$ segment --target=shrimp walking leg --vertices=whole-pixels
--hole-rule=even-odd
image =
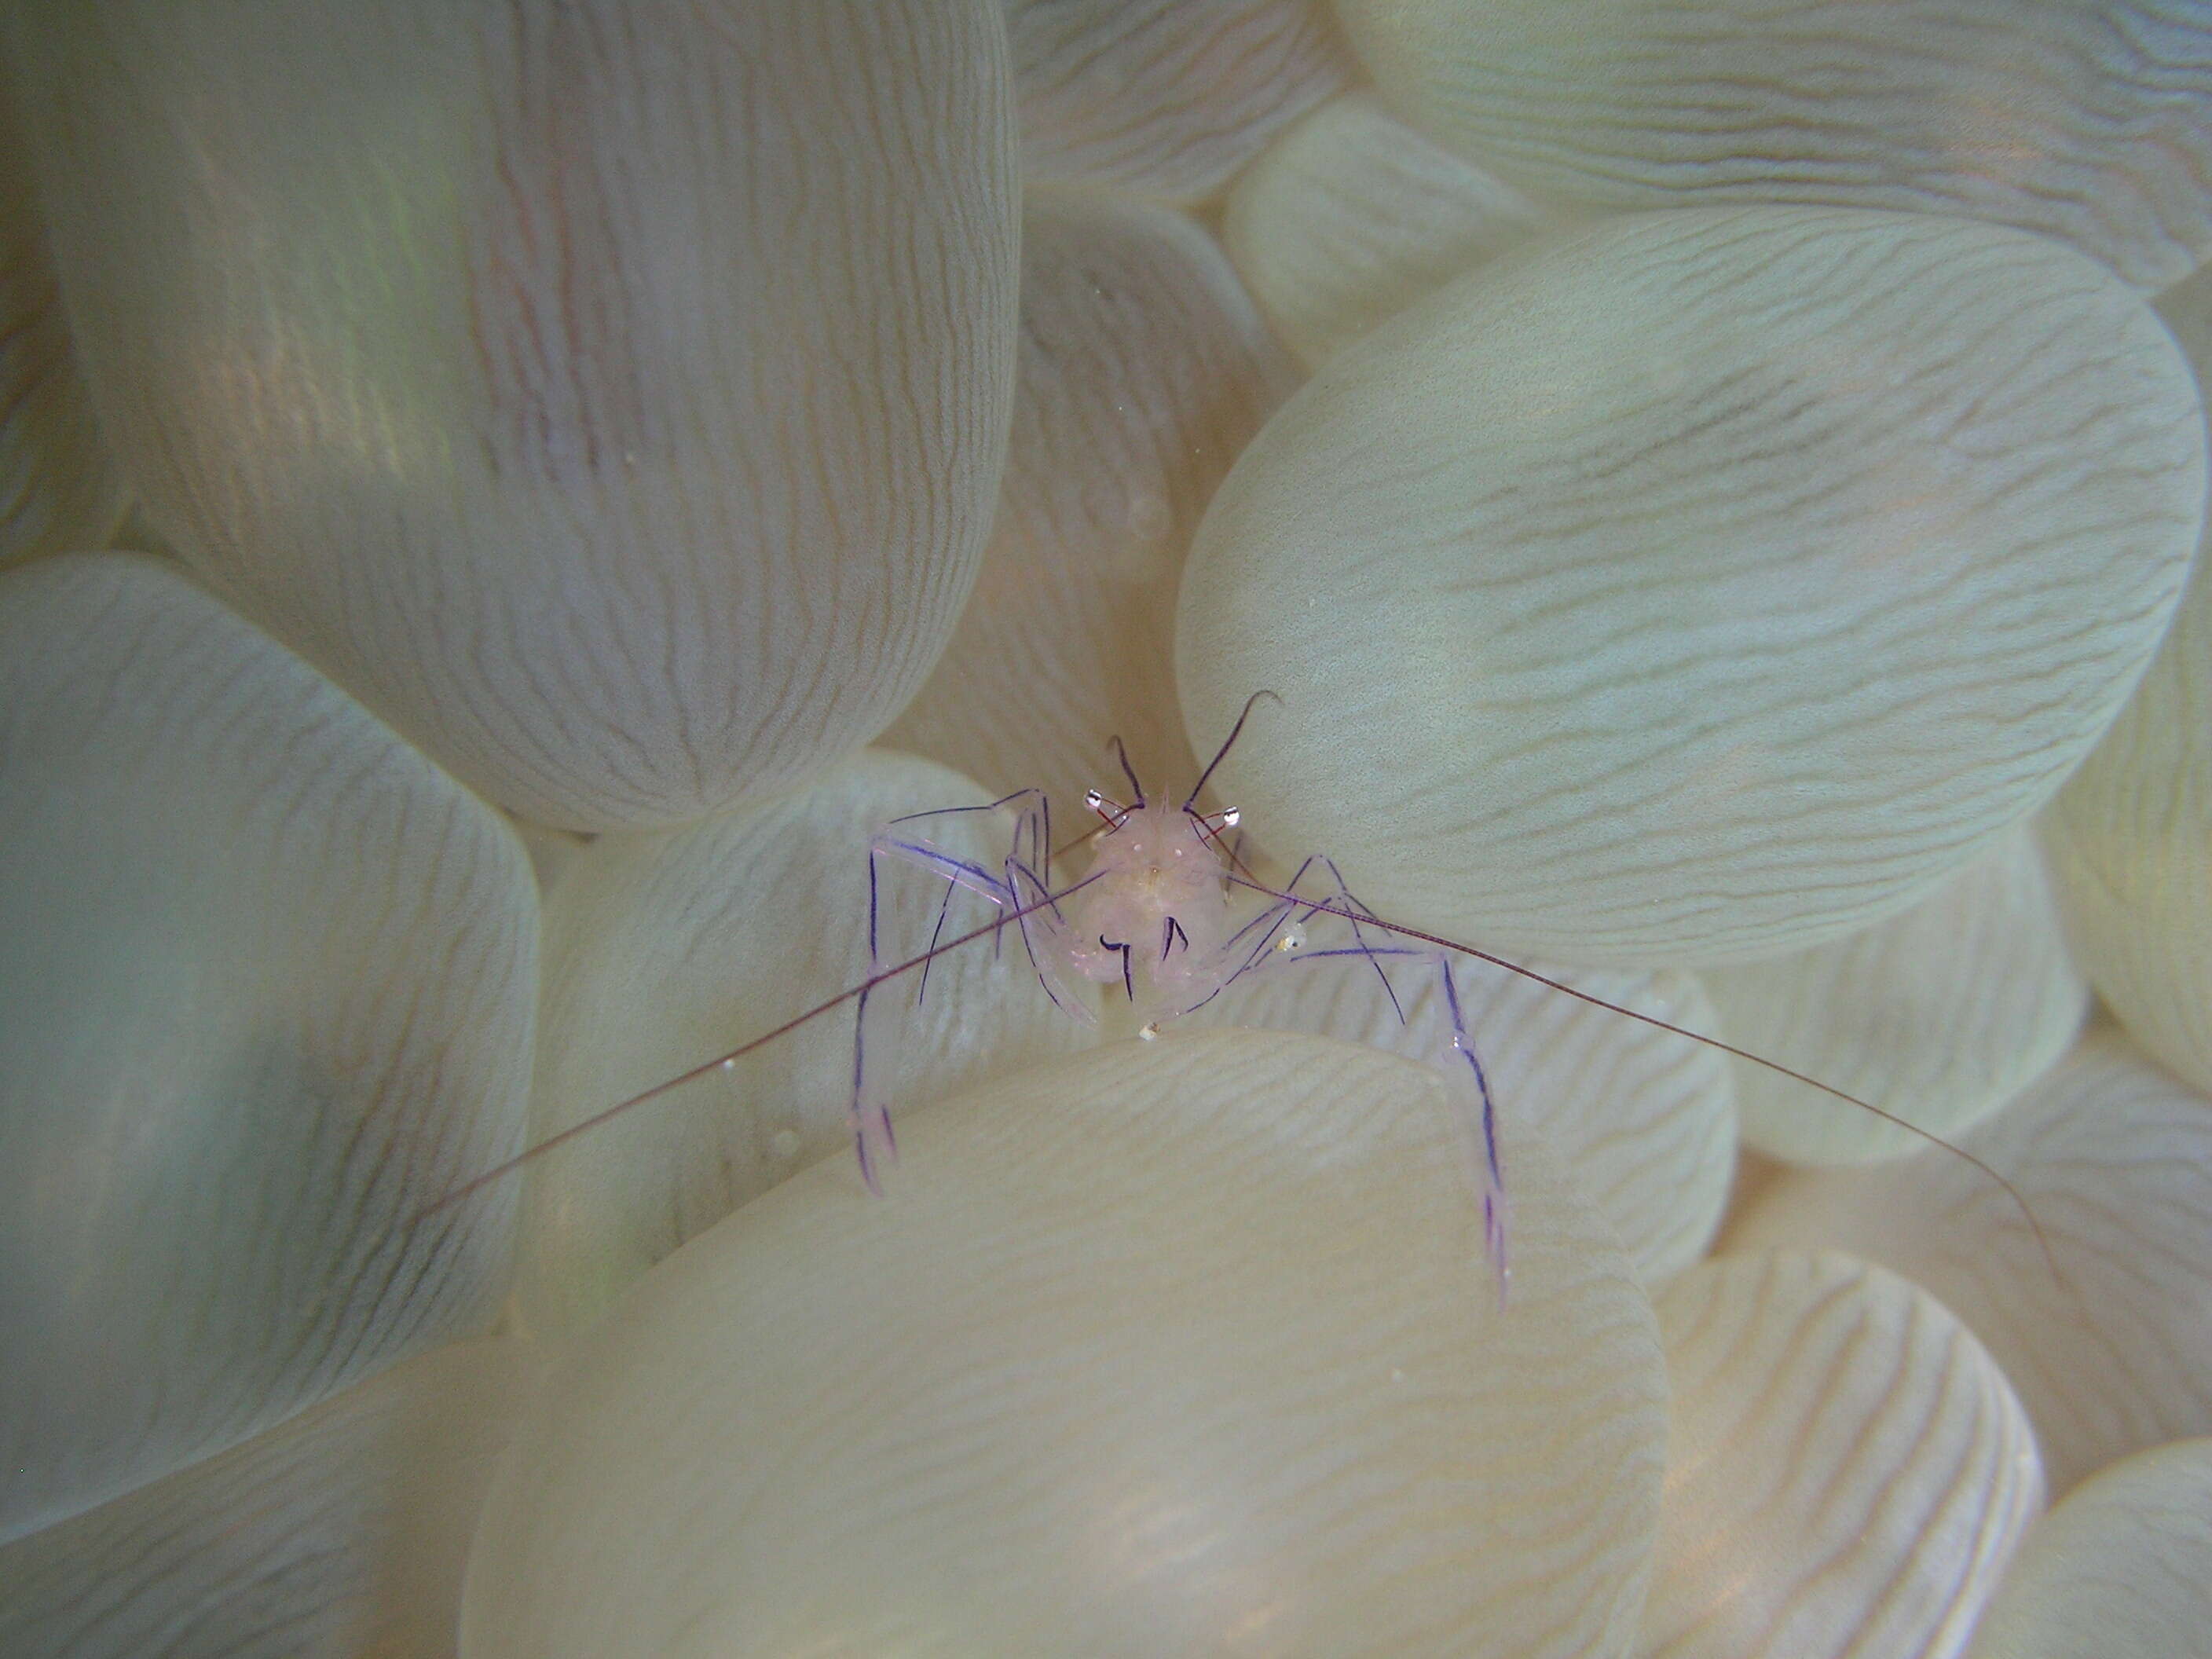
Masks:
[[[851,1115],[856,1155],[863,1179],[872,1192],[881,1192],[878,1157],[896,1160],[896,1143],[890,1114],[890,1097],[898,1075],[898,1046],[905,1025],[890,998],[871,982],[859,996],[853,1052]],[[932,821],[1009,805],[1021,795],[981,808],[951,808],[896,819],[872,839],[870,844],[868,925],[869,976],[872,982],[884,970],[881,865],[886,856],[913,864],[943,878],[947,884],[938,917],[940,931],[954,891],[963,887],[990,901],[1003,914],[1012,902],[1006,883],[978,862],[941,847],[925,826]],[[926,974],[916,1000],[926,994]]]
[[[1317,854],[1307,858],[1270,902],[1223,940],[1210,987],[1198,1000],[1176,1012],[1191,1012],[1232,984],[1279,957],[1308,953],[1307,925],[1325,915],[1338,922],[1352,922],[1352,945],[1341,950],[1325,950],[1316,953],[1323,957],[1362,956],[1371,963],[1401,1024],[1405,1012],[1380,957],[1412,955],[1408,951],[1372,948],[1357,923],[1366,913],[1346,889],[1333,861]],[[1334,881],[1334,890],[1313,898],[1298,890],[1318,871]]]
[[[1448,1067],[1448,1074],[1459,1080],[1458,1098],[1474,1109],[1459,1116],[1463,1126],[1479,1128],[1479,1135],[1470,1148],[1484,1206],[1486,1239],[1502,1304],[1511,1274],[1508,1250],[1508,1207],[1498,1145],[1495,1102],[1461,1004],[1451,957],[1439,951],[1432,958],[1441,980],[1452,1029],[1450,1054],[1458,1064]]]
[[[1117,740],[1113,746],[1133,797],[1124,805],[1093,789],[1085,802],[1101,822],[1085,879],[1057,894],[1052,890],[1050,828],[1042,794],[1024,790],[987,805],[912,815],[891,823],[870,843],[870,984],[860,995],[854,1055],[853,1133],[864,1177],[876,1189],[879,1158],[895,1156],[888,1092],[897,1074],[887,1051],[900,1032],[872,982],[883,970],[879,866],[886,857],[921,866],[945,882],[931,952],[942,934],[954,890],[963,888],[991,902],[1004,919],[1018,921],[1027,955],[1049,998],[1072,1017],[1091,1018],[1089,1004],[1075,992],[1084,983],[1119,987],[1144,1035],[1208,1003],[1247,975],[1286,957],[1359,957],[1375,975],[1401,1024],[1408,1016],[1387,963],[1390,957],[1436,964],[1443,976],[1442,1006],[1425,1018],[1468,1134],[1488,1245],[1504,1294],[1506,1224],[1496,1110],[1440,941],[1419,949],[1404,944],[1351,891],[1337,864],[1324,855],[1306,859],[1282,890],[1239,882],[1266,895],[1266,902],[1239,923],[1229,898],[1240,864],[1221,837],[1239,822],[1236,811],[1200,812],[1194,793],[1180,805],[1151,800]],[[947,838],[941,826],[962,812],[1012,811],[1012,842],[998,868]],[[1322,948],[1310,951],[1309,927],[1318,927]]]
[[[946,884],[931,945],[933,955],[955,893],[963,889],[990,902],[1003,917],[1014,916],[1033,965],[1053,1000],[1079,1018],[1088,1014],[1080,1000],[1068,996],[1056,960],[1066,954],[1060,921],[1048,885],[1050,856],[1049,810],[1042,790],[1020,790],[991,803],[942,809],[896,818],[871,840],[869,852],[869,981],[859,994],[853,1057],[851,1114],[856,1155],[864,1180],[872,1192],[880,1192],[879,1161],[896,1158],[896,1146],[890,1108],[899,1075],[898,1059],[905,1024],[895,1001],[872,982],[884,971],[881,864],[888,857],[942,877]],[[937,821],[1000,812],[1014,814],[1009,850],[999,872],[943,842]],[[927,963],[914,999],[918,1006],[927,994]]]
[[[1510,1278],[1509,1218],[1495,1100],[1461,1002],[1450,955],[1444,951],[1375,941],[1368,933],[1380,922],[1349,888],[1333,860],[1320,855],[1308,859],[1261,918],[1278,937],[1289,926],[1327,925],[1298,951],[1270,950],[1264,939],[1247,968],[1282,961],[1362,960],[1377,975],[1401,1025],[1412,1023],[1384,965],[1386,959],[1427,963],[1437,974],[1443,1018],[1423,1018],[1435,1045],[1431,1060],[1445,1081],[1474,1188],[1482,1198],[1486,1245],[1503,1303]],[[1297,894],[1301,881],[1318,870],[1334,889],[1318,902],[1293,908],[1288,898]]]

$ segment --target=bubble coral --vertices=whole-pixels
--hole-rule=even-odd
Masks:
[[[1970,1132],[2032,1207],[2060,1278],[2002,1187],[1943,1153],[1767,1181],[1703,1262],[1735,1154],[1729,1073],[1715,1054],[1472,978],[1506,1104],[1516,1272],[1501,1308],[1437,1086],[1362,974],[1238,987],[1237,1029],[1094,1047],[1023,993],[1019,949],[945,963],[914,1023],[905,1159],[880,1200],[834,1152],[848,1048],[827,1024],[465,1203],[437,1202],[523,1143],[849,983],[871,818],[995,786],[1083,776],[1115,720],[1167,785],[1260,685],[1283,697],[1220,775],[1267,856],[1324,850],[1400,919],[1541,948],[1632,1006],[1706,1016],[1685,963],[1832,949],[1943,915],[1943,884],[2042,824],[2065,906],[2182,892],[2112,830],[2160,817],[2193,632],[2166,633],[2204,525],[2202,392],[2148,294],[2203,259],[2212,58],[2176,6],[2121,0],[2027,11],[1969,0],[1806,8],[930,0],[770,5],[287,3],[253,15],[130,1],[10,11],[4,227],[40,373],[0,355],[0,464],[33,482],[0,577],[0,1646],[113,1653],[971,1650],[1346,1654],[1958,1650],[2039,1501],[2134,1449],[2212,1431],[2198,1372],[2208,1105],[2134,985],[2189,969],[2185,948],[2081,952],[2120,1020]],[[1986,1040],[1990,1093],[2023,1082],[2078,1002]],[[1747,1498],[1833,1490],[1863,1522],[1824,1578],[1806,1565],[1844,1534],[1808,1501],[1761,1539]],[[1790,1042],[1866,1044],[1863,1000],[1812,995]],[[166,559],[98,551],[126,489]],[[2022,1559],[2045,1582],[2074,1551],[2059,1516]],[[889,901],[902,936],[936,925],[927,884]],[[902,715],[916,757],[853,752]],[[2048,1625],[2027,1578],[2002,1617]]]

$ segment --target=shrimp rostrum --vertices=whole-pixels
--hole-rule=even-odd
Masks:
[[[1138,1035],[1150,1038],[1166,1023],[1199,1010],[1248,975],[1322,962],[1375,973],[1401,1022],[1407,1017],[1390,968],[1436,974],[1448,1018],[1432,1060],[1445,1080],[1485,1218],[1486,1239],[1502,1296],[1510,1277],[1506,1200],[1495,1103],[1454,983],[1449,947],[1407,941],[1355,897],[1333,860],[1310,855],[1279,888],[1257,879],[1228,836],[1239,824],[1237,810],[1200,811],[1198,799],[1260,702],[1272,692],[1251,697],[1227,738],[1181,803],[1149,796],[1118,738],[1110,744],[1129,789],[1126,802],[1091,789],[1085,804],[1100,822],[1081,842],[1090,862],[1080,877],[1055,888],[1049,802],[1040,789],[1021,790],[989,804],[910,814],[890,823],[870,843],[870,981],[860,994],[854,1051],[852,1111],[855,1150],[868,1187],[878,1190],[884,1161],[896,1155],[890,1110],[896,1087],[897,998],[886,994],[877,922],[885,860],[914,865],[945,881],[937,932],[941,939],[953,895],[964,889],[997,906],[1000,925],[1015,927],[1045,993],[1069,1017],[1096,1024],[1092,1001],[1077,988],[1085,982],[1105,987],[1109,1007],[1118,993]],[[996,870],[946,847],[934,832],[948,818],[979,812],[1007,813],[1013,823],[1008,852]]]

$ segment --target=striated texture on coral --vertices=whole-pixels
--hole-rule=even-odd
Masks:
[[[1212,195],[1291,120],[1346,84],[1356,72],[1322,0],[1003,0],[1019,102],[1024,172],[1032,183],[1102,183],[1176,201],[1194,202]]]
[[[2187,1437],[2211,1431],[2203,702],[2203,362],[2212,341],[2205,27],[2185,0],[270,0],[254,5],[0,6],[0,74],[21,139],[1,156],[0,908],[0,1649],[27,1653],[793,1659],[830,1654],[1959,1656],[1978,1616],[1986,1654],[2177,1652],[2203,1578]],[[2027,836],[2053,861],[2071,950],[2118,1020],[2060,1058],[2082,1008]],[[1964,1143],[1919,1155],[1833,1086]],[[1735,1091],[1771,1152],[1863,1168],[1794,1169],[1737,1146]],[[2069,1500],[2005,1564],[2047,1480]],[[941,942],[927,976],[863,977]]]
[[[1657,1519],[1664,1391],[1652,1310],[1602,1222],[1540,1140],[1522,1149],[1514,1302],[1468,1293],[1484,1235],[1439,1086],[1416,1066],[1324,1038],[1210,1031],[1054,1062],[914,1116],[892,1192],[871,1200],[849,1164],[821,1165],[775,1190],[659,1267],[586,1340],[526,1424],[488,1508],[467,1587],[461,1645],[471,1659],[633,1651],[1204,1653],[1250,1644],[1283,1653],[1533,1659],[1623,1650],[1635,1627]]]
[[[1017,187],[1005,46],[992,0],[836,0],[797,7],[467,6],[421,0],[360,7],[287,6],[255,16],[143,3],[31,12],[19,32],[52,236],[99,414],[153,524],[239,604],[481,792],[533,817],[575,829],[675,822],[800,777],[878,732],[927,675],[975,576],[1000,473],[1012,370]]]
[[[2041,1227],[2047,1260],[2016,1203],[1982,1170],[1938,1148],[1887,1168],[1799,1174],[1766,1186],[1723,1242],[1728,1249],[1840,1247],[1880,1262],[1934,1292],[1976,1333],[2011,1379],[2032,1415],[2053,1492],[2060,1494],[2104,1464],[2160,1442],[2212,1431],[2212,1101],[2152,1065],[2119,1036],[2106,1032],[2086,1042],[2022,1098],[1958,1143],[2010,1180]]]
[[[2072,244],[2148,292],[2175,281],[2212,254],[2212,43],[2196,0],[2073,0],[2056,5],[1994,0],[1337,0],[1363,64],[1410,118],[1517,184],[1580,204],[1617,210],[1718,201],[1793,201],[1961,215],[2016,225]]]
[[[2120,709],[2171,618],[2204,520],[2206,441],[2190,370],[2153,311],[2092,262],[2047,240],[1965,220],[1769,206],[1626,216],[1472,271],[1338,356],[1267,424],[1218,490],[1188,558],[1176,676],[1197,728],[1222,730],[1246,696],[1295,664],[1298,687],[1284,719],[1259,721],[1221,772],[1220,788],[1295,843],[1334,852],[1370,903],[1493,944],[1577,960],[1742,959],[1820,942],[1902,908],[2047,799]]]
[[[514,1339],[456,1343],[408,1361],[248,1442],[0,1550],[0,1651],[97,1659],[294,1659],[301,1655],[369,1654],[382,1659],[450,1659],[464,1565],[489,1481],[528,1395],[536,1356]]]
[[[1805,1164],[1866,1162],[1925,1150],[1928,1134],[1949,1137],[2000,1109],[2047,1070],[2072,1046],[2088,1009],[2088,990],[2068,954],[2048,872],[2027,826],[2005,831],[1985,852],[1907,911],[1840,940],[1792,955],[1708,972],[1705,979],[1730,1040],[1891,1110],[1925,1134],[1868,1113],[1837,1109],[1835,1103],[1763,1067],[1735,1062],[1738,1103],[1746,1141],[1773,1157]]]
[[[2043,1500],[2042,1474],[2026,1412],[1990,1356],[1948,1309],[1895,1276],[1843,1255],[1735,1254],[1698,1267],[1669,1286],[1658,1303],[1673,1399],[1660,1567],[1639,1651],[1657,1659],[1733,1659],[1744,1654],[1879,1659],[1897,1653],[1955,1653]]]
[[[1363,90],[1332,100],[1310,115],[1240,175],[1223,212],[1224,244],[1271,322],[1310,368],[1445,281],[1525,241],[1561,216],[1425,137]]]
[[[35,561],[0,578],[0,1129],[8,1147],[0,1208],[0,1537],[62,1517],[234,1443],[408,1354],[487,1326],[503,1287],[514,1194],[421,1225],[416,1213],[465,1175],[521,1144],[537,975],[537,904],[526,855],[498,817],[295,657],[169,568],[132,555]]]
[[[1212,237],[1181,212],[1097,191],[1032,191],[1024,217],[1023,312],[1014,418],[996,518],[974,597],[933,677],[881,741],[945,762],[998,793],[1039,787],[1071,817],[1091,786],[1126,793],[1106,741],[1121,736],[1143,775],[1162,788],[1187,789],[1198,772],[1185,740],[1171,665],[1175,599],[1185,548],[1219,478],[1296,378]]]

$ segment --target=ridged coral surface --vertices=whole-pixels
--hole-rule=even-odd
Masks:
[[[100,1656],[977,1655],[1929,1656],[2175,1650],[2209,1577],[2187,1514],[2211,1417],[2212,1146],[2203,375],[2212,348],[2212,30],[2185,0],[276,0],[254,6],[0,7],[0,1650]]]

